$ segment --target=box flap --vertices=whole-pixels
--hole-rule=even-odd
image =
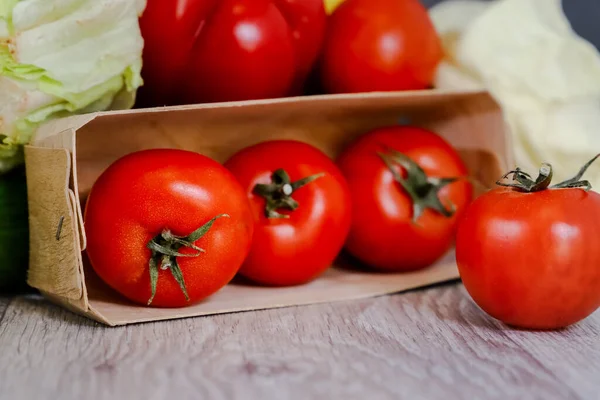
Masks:
[[[84,296],[83,277],[80,271],[81,259],[77,206],[74,194],[69,188],[71,166],[70,155],[66,149],[51,149],[26,146],[25,153],[27,172],[30,236],[30,258],[28,276],[28,285],[70,299],[80,299]],[[45,166],[34,169],[30,166]]]

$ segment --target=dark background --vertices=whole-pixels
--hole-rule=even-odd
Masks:
[[[577,33],[594,44],[600,50],[600,0],[562,0],[563,8],[573,27]],[[421,0],[423,4],[429,7],[444,0]]]

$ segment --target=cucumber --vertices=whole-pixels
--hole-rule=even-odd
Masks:
[[[0,292],[19,292],[28,288],[26,281],[28,264],[29,244],[28,210],[27,201],[27,191],[24,167],[20,167],[0,176]]]

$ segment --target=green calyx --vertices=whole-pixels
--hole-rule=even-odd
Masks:
[[[510,187],[522,192],[531,193],[541,191],[546,189],[571,188],[583,188],[586,192],[592,188],[590,182],[586,180],[580,180],[589,167],[600,155],[598,154],[585,164],[574,177],[551,186],[550,184],[553,177],[553,169],[550,163],[542,163],[537,177],[534,181],[530,175],[518,168],[507,173],[500,178],[496,183],[498,186]],[[507,183],[502,181],[512,175],[512,181]]]
[[[190,301],[182,272],[177,261],[177,257],[197,257],[206,251],[193,244],[207,233],[218,218],[225,217],[229,218],[228,214],[221,214],[216,216],[199,228],[187,236],[178,236],[173,234],[169,229],[165,229],[158,235],[153,238],[147,245],[152,252],[149,262],[149,266],[151,289],[151,296],[147,304],[150,305],[155,297],[159,273],[159,269],[164,270],[170,269],[171,273],[179,285],[187,301]],[[183,247],[194,249],[195,253],[184,254],[178,251]]]
[[[262,197],[266,200],[265,211],[266,218],[289,218],[289,215],[282,214],[277,211],[283,209],[293,211],[299,207],[299,203],[291,197],[295,191],[308,184],[325,175],[324,172],[306,177],[295,182],[292,182],[287,172],[282,169],[278,169],[271,176],[272,182],[268,184],[257,184],[254,188],[254,192]]]
[[[439,197],[440,189],[460,179],[455,177],[441,178],[428,177],[427,175],[419,165],[407,156],[389,147],[386,152],[378,152],[379,156],[384,162],[393,175],[395,181],[399,183],[412,200],[413,208],[412,222],[415,224],[419,217],[424,213],[426,209],[430,209],[448,218],[452,217],[455,212],[455,207],[452,203],[448,209],[441,201]],[[406,172],[406,179],[397,171],[396,164],[404,168]]]

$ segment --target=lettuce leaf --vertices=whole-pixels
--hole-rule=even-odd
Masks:
[[[119,108],[129,108],[133,106],[136,90],[143,84],[141,76],[143,42],[138,23],[138,15],[145,7],[145,0],[0,0],[0,174],[22,162],[22,145],[28,143],[39,125],[50,119],[76,114]]]
[[[489,91],[502,108],[504,119],[512,138],[517,166],[530,173],[535,173],[543,162],[549,162],[554,168],[554,183],[573,177],[583,165],[597,154],[600,145],[600,52],[573,29],[564,11],[561,0],[496,0],[491,2],[476,0],[449,0],[430,9],[432,20],[443,40],[446,56],[438,69],[435,87],[458,89],[476,85]],[[600,186],[600,169],[593,166],[586,173],[586,178],[597,191]]]

